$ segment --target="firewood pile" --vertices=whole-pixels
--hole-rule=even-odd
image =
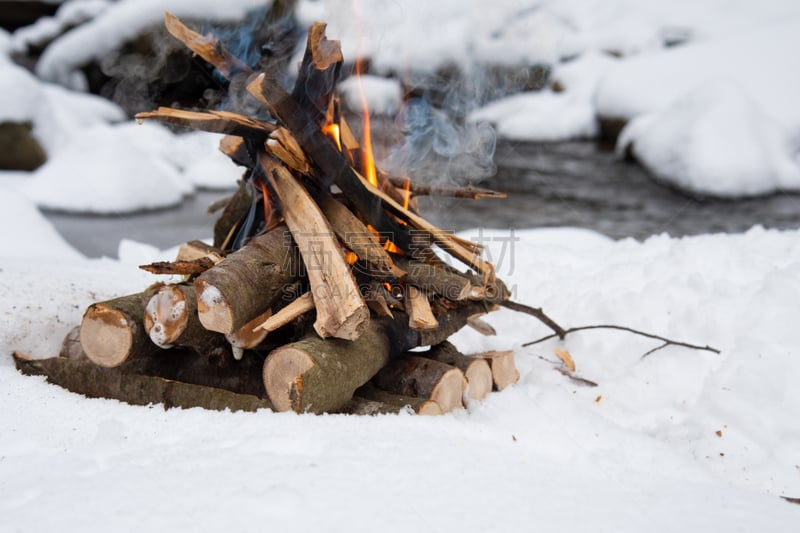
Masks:
[[[335,90],[343,59],[339,42],[326,39],[324,23],[310,27],[307,46],[293,90],[289,93],[267,72],[256,72],[225,50],[217,38],[198,34],[167,13],[168,31],[233,83],[243,87],[267,113],[260,118],[224,111],[197,112],[163,107],[136,117],[223,134],[220,149],[246,170],[235,194],[226,200],[214,228],[213,247],[195,240],[182,246],[175,261],[142,266],[153,273],[184,276],[181,283],[156,283],[139,293],[92,304],[84,314],[79,330],[69,340],[95,366],[81,370],[103,396],[113,387],[124,400],[143,403],[135,394],[153,394],[166,403],[194,405],[203,401],[175,399],[178,389],[191,396],[191,386],[223,390],[227,396],[215,396],[214,407],[239,408],[236,397],[252,397],[278,411],[376,413],[410,409],[422,415],[447,412],[518,380],[512,351],[463,355],[446,339],[467,324],[488,335],[494,332],[480,317],[508,302],[509,290],[495,275],[494,266],[481,258],[481,246],[429,224],[417,211],[415,197],[426,193],[475,198],[503,196],[485,189],[423,186],[407,178],[390,176],[375,167],[368,144],[358,140],[342,114]],[[141,381],[146,376],[159,378],[158,385]],[[465,272],[451,265],[456,261],[467,267]],[[429,350],[408,352],[429,345]]]

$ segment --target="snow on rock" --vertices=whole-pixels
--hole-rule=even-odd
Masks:
[[[769,193],[777,190],[800,189],[800,167],[795,156],[797,146],[791,145],[784,130],[777,124],[734,82],[723,80],[704,84],[690,91],[663,109],[636,117],[625,127],[618,140],[617,151],[621,154],[628,150],[656,177],[687,191],[703,195],[738,197]]]
[[[6,61],[6,55],[10,52],[12,47],[10,34],[2,28],[0,28],[0,62]]]
[[[31,201],[10,187],[0,185],[0,228],[6,229],[2,233],[2,251],[0,251],[0,265],[3,259],[17,258],[25,258],[29,260],[56,260],[63,259],[72,260],[83,256],[64,240],[47,220],[41,214]]]
[[[338,88],[349,110],[361,112],[363,108],[364,99],[371,114],[380,114],[392,116],[398,113],[402,104],[402,89],[399,81],[366,74],[360,77],[352,76],[338,84]]]
[[[107,9],[113,3],[109,0],[72,0],[62,4],[53,16],[42,17],[29,26],[21,28],[14,32],[12,40],[13,50],[19,52],[26,52],[31,46],[40,47],[53,39],[70,27],[74,27],[94,18]]]
[[[21,185],[21,190],[41,207],[65,211],[99,213],[119,213],[170,206],[179,203],[184,196],[192,192],[192,187],[168,161],[156,156],[146,148],[146,142],[130,142],[137,136],[126,135],[125,126],[94,125],[72,138],[64,148],[50,158],[47,163],[35,171],[31,180]],[[142,129],[140,138],[145,139],[147,130]]]
[[[236,164],[219,150],[219,143],[222,136],[203,132],[190,132],[185,134],[176,135],[169,155],[181,169],[182,174],[197,188],[210,189],[227,189],[234,188],[237,182],[242,176],[244,169]]]
[[[241,19],[248,10],[263,6],[268,2],[253,0],[229,0],[225,2],[214,0],[120,0],[111,8],[104,11],[91,21],[68,32],[57,39],[45,50],[36,67],[37,75],[42,79],[63,85],[74,90],[86,90],[88,85],[84,75],[78,69],[89,62],[100,58],[126,41],[133,38],[148,26],[162,24],[165,10],[179,17],[188,17],[204,19],[231,20]]]
[[[628,119],[643,113],[662,109],[693,88],[708,80],[727,79],[734,81],[774,119],[788,128],[800,129],[800,70],[791,67],[791,51],[800,48],[800,16],[783,22],[759,27],[754,31],[722,39],[683,46],[627,59],[609,70],[599,83],[596,96],[598,112],[601,116]]]
[[[508,139],[536,141],[554,141],[592,137],[596,135],[598,131],[594,101],[594,92],[596,84],[603,72],[616,63],[615,59],[605,54],[589,53],[574,60],[557,66],[553,76],[553,82],[561,86],[562,91],[547,90],[517,94],[491,103],[471,113],[468,120],[475,122],[486,121],[495,125],[499,135]]]
[[[464,329],[454,341],[465,352],[515,346],[521,382],[463,411],[432,418],[398,415],[370,417],[215,412],[128,406],[115,401],[84,398],[14,371],[9,354],[16,349],[38,357],[55,354],[61,339],[90,302],[141,290],[153,277],[126,264],[109,260],[37,261],[0,259],[0,391],[5,409],[0,410],[0,469],[4,524],[12,530],[140,531],[147,528],[204,531],[294,526],[298,531],[365,531],[379,524],[384,531],[474,531],[530,529],[531,523],[544,530],[640,532],[659,524],[670,530],[794,532],[800,510],[777,496],[800,496],[796,449],[800,449],[800,389],[800,361],[793,352],[800,342],[795,313],[800,294],[800,233],[754,229],[746,234],[614,241],[579,230],[469,232],[465,237],[484,241],[518,299],[539,306],[566,326],[612,322],[722,349],[721,355],[674,347],[640,358],[659,342],[612,331],[588,331],[522,349],[520,344],[549,332],[532,318],[503,310],[488,317],[500,334],[492,339]],[[580,376],[598,383],[595,388],[576,382],[558,372],[557,345],[570,351]],[[362,487],[387,487],[391,489],[364,491]]]

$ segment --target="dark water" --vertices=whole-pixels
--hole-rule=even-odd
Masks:
[[[600,149],[592,142],[578,142],[551,144],[523,144],[506,142],[499,144],[496,153],[497,175],[483,185],[507,192],[509,197],[503,200],[427,200],[420,203],[424,216],[444,229],[458,230],[474,227],[497,228],[517,228],[567,226],[589,228],[615,238],[632,237],[641,239],[664,232],[677,236],[719,232],[741,232],[757,224],[774,228],[800,228],[800,196],[785,194],[743,201],[703,201],[685,196],[656,183],[637,165],[617,160],[612,153]],[[125,216],[82,216],[48,213],[48,217],[69,242],[90,257],[107,256],[116,257],[119,239],[127,238],[165,248],[194,239],[210,236],[214,217],[206,214],[208,204],[228,193],[204,191],[196,194],[176,209]]]

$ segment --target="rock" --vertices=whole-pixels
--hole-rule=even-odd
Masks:
[[[32,124],[28,122],[0,122],[0,169],[9,170],[23,170],[27,171],[34,170],[43,164],[47,158],[45,151],[32,133]]]

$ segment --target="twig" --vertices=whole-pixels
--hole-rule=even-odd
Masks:
[[[499,303],[500,305],[514,311],[525,313],[535,317],[554,331],[554,334],[545,338],[548,339],[556,336],[561,339],[570,331],[566,330],[544,313],[541,308],[535,308],[516,302],[506,300]],[[533,342],[541,342],[542,340]]]
[[[662,341],[663,344],[647,352],[642,356],[643,358],[661,349],[671,345],[675,346],[679,346],[691,349],[713,352],[719,354],[721,350],[708,346],[702,346],[670,339],[657,335],[640,331],[629,327],[614,325],[589,325],[569,328],[563,331],[563,336],[557,333],[546,336],[536,340],[525,343],[521,346],[525,347],[543,342],[556,337],[563,339],[567,334],[579,331],[595,329],[609,329],[625,331],[631,333],[645,337]]]

